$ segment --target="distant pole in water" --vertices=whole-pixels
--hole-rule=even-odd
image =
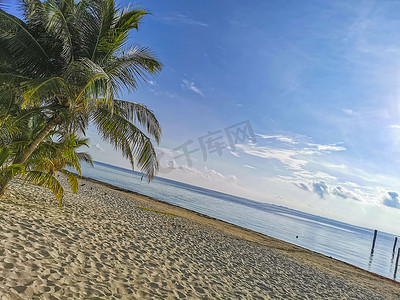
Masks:
[[[395,279],[397,272],[398,264],[400,252],[400,248],[398,248],[397,256],[395,264],[394,277]]]
[[[394,254],[395,252],[396,247],[398,238],[396,237],[395,237],[393,249],[392,253]]]
[[[376,241],[377,235],[377,230],[374,230],[374,234],[372,246],[371,250],[371,254],[373,254]]]

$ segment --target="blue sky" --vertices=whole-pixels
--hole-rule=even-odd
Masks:
[[[147,8],[152,14],[145,17],[139,31],[131,35],[130,42],[151,47],[165,66],[161,73],[133,93],[121,95],[123,99],[143,103],[153,110],[163,127],[163,139],[157,150],[160,154],[162,169],[160,176],[257,200],[286,206],[359,225],[400,234],[400,58],[400,1],[248,1],[150,1],[136,1],[132,5]],[[98,138],[92,127],[89,132],[92,147],[90,151],[94,159],[128,168],[129,164]],[[255,140],[244,140],[231,149],[224,128],[246,121],[254,132]],[[225,147],[219,152],[206,151],[207,157],[205,161],[199,139],[210,133]],[[190,140],[188,149],[197,151],[191,154],[192,166],[177,148]],[[121,1],[121,6],[126,6],[132,1]]]

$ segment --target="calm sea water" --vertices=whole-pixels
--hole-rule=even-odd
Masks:
[[[340,260],[389,278],[400,281],[400,266],[399,268],[397,278],[394,277],[394,266],[396,257],[392,257],[392,253],[395,236],[384,232],[378,232],[374,254],[370,254],[373,236],[373,230],[352,225],[279,206],[262,203],[166,179],[155,178],[149,185],[146,180],[141,181],[141,174],[125,169],[101,163],[95,162],[94,168],[87,165],[82,166],[82,175],[88,177],[133,191],[156,198],[162,201],[183,207],[200,213],[274,237],[279,239]]]

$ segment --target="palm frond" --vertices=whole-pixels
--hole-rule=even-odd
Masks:
[[[69,170],[61,169],[63,170],[59,171],[67,176],[67,180],[69,181],[71,188],[73,192],[73,193],[77,193],[78,189],[78,181],[77,177],[74,173],[67,171]]]
[[[79,161],[83,161],[90,164],[92,167],[93,165],[93,161],[91,155],[85,152],[78,152],[77,154]]]
[[[108,33],[108,35],[103,38],[99,46],[100,51],[104,52],[103,56],[102,61],[109,58],[111,54],[120,51],[125,44],[129,36],[129,32],[133,29],[138,30],[141,19],[148,13],[142,9],[133,9],[131,10],[127,9],[123,9],[116,19],[115,26],[112,27]]]
[[[77,7],[76,21],[76,25],[79,30],[81,44],[82,50],[82,54],[93,61],[97,62],[100,53],[99,49],[99,45],[104,37],[107,36],[115,21],[116,6],[113,0],[89,0],[87,1],[81,1]]]
[[[48,0],[43,3],[43,14],[45,19],[47,30],[63,43],[61,55],[68,63],[73,57],[73,47],[71,35],[67,20],[69,11],[71,9],[70,5],[65,5],[66,1],[58,1]],[[64,10],[61,9],[57,2],[60,2],[60,4],[65,4],[61,6],[63,6]]]
[[[0,167],[4,165],[7,161],[11,153],[12,152],[8,149],[4,147],[1,147],[0,150]]]
[[[59,77],[52,77],[50,78],[42,78],[25,81],[23,86],[25,90],[23,94],[24,102],[22,103],[22,107],[28,105],[39,106],[44,99],[65,98],[70,98],[70,93],[67,84],[63,78]]]
[[[120,100],[115,99],[114,102],[115,106],[114,111],[125,118],[131,122],[137,122],[144,127],[150,136],[154,137],[157,143],[159,143],[161,139],[161,127],[153,112],[147,108],[144,104],[142,104]]]
[[[12,57],[14,61],[12,62],[15,68],[24,68],[24,72],[34,74],[41,76],[45,70],[47,70],[51,64],[49,56],[36,37],[31,32],[25,23],[16,17],[7,13],[0,8],[0,49],[9,53]]]
[[[23,165],[19,164],[13,164],[11,165],[2,167],[1,169],[0,167],[0,183],[8,182],[11,179],[19,175],[24,175],[24,173],[25,169]]]
[[[32,79],[29,77],[17,74],[9,73],[0,73],[0,84],[3,85],[14,85],[19,84],[25,81],[30,80]]]
[[[84,58],[71,63],[65,75],[68,81],[76,86],[77,91],[73,101],[71,104],[75,105],[81,101],[85,105],[93,99],[95,101],[100,98],[110,99],[112,92],[112,88],[108,74],[104,71],[102,67],[90,60],[91,59]]]
[[[120,90],[121,86],[125,86],[128,89],[137,89],[139,81],[146,81],[150,75],[156,74],[162,69],[162,64],[157,59],[152,51],[146,47],[134,46],[128,53],[121,56],[116,56],[109,59],[105,64],[104,69],[109,75],[113,82],[115,90]]]
[[[130,161],[132,167],[133,169],[136,163],[143,173],[145,173],[149,181],[153,178],[159,168],[156,153],[149,137],[146,136],[143,132],[117,112],[111,114],[110,110],[104,105],[96,108],[95,112],[93,114],[93,121],[97,128],[102,138],[114,146],[115,149],[121,151],[122,155]]]

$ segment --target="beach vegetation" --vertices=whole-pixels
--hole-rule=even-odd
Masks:
[[[54,130],[48,134],[32,153],[26,161],[22,164],[15,163],[16,158],[28,147],[36,136],[46,124],[46,120],[42,118],[37,114],[30,114],[25,111],[24,113],[15,111],[19,106],[15,107],[12,115],[5,116],[5,107],[0,102],[0,116],[2,116],[0,124],[1,133],[0,136],[2,148],[0,146],[0,182],[6,182],[17,176],[21,176],[27,181],[49,188],[55,195],[61,206],[62,204],[63,189],[62,186],[55,176],[57,172],[64,173],[71,186],[73,192],[76,192],[78,184],[76,174],[68,170],[73,170],[81,175],[81,161],[93,164],[90,155],[84,152],[78,152],[78,149],[84,146],[88,147],[88,139],[81,138],[76,135]]]
[[[64,170],[65,165],[80,170],[79,161],[92,161],[87,156],[74,151],[81,146],[88,145],[88,141],[82,138],[90,126],[96,128],[101,138],[108,142],[128,160],[133,168],[138,167],[147,177],[150,182],[159,168],[153,142],[159,143],[161,136],[161,127],[153,112],[143,104],[120,99],[121,92],[136,90],[140,84],[161,70],[161,64],[149,48],[137,45],[128,45],[130,32],[138,29],[142,18],[148,13],[142,9],[120,9],[113,0],[21,0],[23,19],[18,18],[0,9],[0,149],[4,159],[1,166],[4,176],[0,177],[0,195],[4,191],[11,178],[17,175],[52,189],[58,199],[62,199],[60,188],[54,180],[54,172]],[[68,178],[75,191],[77,186],[72,175],[68,173]]]
[[[172,216],[176,216],[176,214],[168,212],[164,212],[148,208],[147,207],[137,206],[137,208],[148,211],[160,214],[163,214]]]

